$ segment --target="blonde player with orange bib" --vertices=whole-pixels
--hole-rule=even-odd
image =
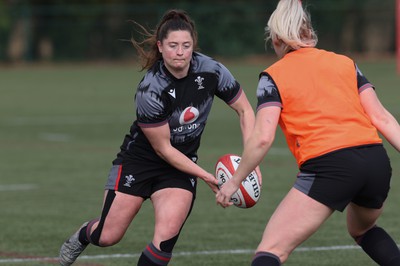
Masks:
[[[380,265],[391,266],[400,266],[400,252],[395,242],[387,232],[376,224],[382,212],[384,203],[388,195],[392,171],[389,159],[378,134],[378,130],[398,152],[400,149],[400,126],[394,117],[382,106],[373,87],[351,59],[345,56],[315,48],[317,41],[317,37],[311,25],[310,18],[299,0],[281,0],[268,22],[267,31],[279,60],[261,73],[257,91],[258,102],[255,128],[243,151],[241,163],[233,176],[221,189],[216,196],[217,203],[224,207],[232,205],[229,199],[238,188],[242,180],[259,164],[270,148],[275,136],[278,123],[285,135],[289,148],[296,159],[300,171],[294,185],[272,215],[267,225],[252,262],[252,266],[277,266],[285,262],[293,250],[312,235],[331,215],[334,211],[343,211],[347,207],[347,226],[349,234],[374,261]]]

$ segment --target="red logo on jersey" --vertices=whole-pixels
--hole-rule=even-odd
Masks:
[[[180,116],[179,121],[181,125],[188,124],[193,122],[197,119],[199,115],[199,110],[194,107],[187,107],[182,113]]]

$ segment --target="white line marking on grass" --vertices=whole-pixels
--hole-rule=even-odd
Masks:
[[[234,250],[212,250],[208,251],[178,252],[174,253],[174,257],[181,256],[211,255],[232,254],[252,254],[255,250],[247,249],[238,249]],[[347,250],[360,249],[360,247],[355,245],[342,245],[342,246],[308,247],[300,247],[295,250],[295,252],[303,252],[322,251],[343,250]],[[125,258],[132,258],[139,257],[142,253],[135,253],[133,254],[113,254],[105,255],[107,254],[99,255],[84,255],[79,257],[78,260],[108,259]],[[58,259],[57,257],[44,257],[40,258],[16,258],[0,259],[0,264],[11,263],[15,263],[45,261],[54,261]]]
[[[58,259],[59,258],[42,257],[44,258],[16,258],[4,259],[0,259],[0,264],[11,263],[22,263],[44,261],[54,261]]]
[[[360,247],[355,245],[344,245],[342,246],[336,246],[318,247],[300,247],[296,249],[295,248],[295,252],[300,252],[317,251],[323,251],[340,250],[345,250],[360,249]]]
[[[38,186],[33,184],[11,184],[7,185],[0,185],[0,191],[13,191],[30,190],[37,189]]]

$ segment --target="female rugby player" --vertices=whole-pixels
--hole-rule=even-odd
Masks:
[[[225,66],[209,57],[195,51],[197,47],[197,35],[194,24],[186,12],[179,10],[170,10],[164,15],[154,33],[149,33],[142,26],[146,39],[142,42],[132,41],[143,61],[143,69],[148,69],[138,86],[136,94],[136,120],[125,138],[111,169],[106,186],[103,209],[100,217],[84,223],[82,227],[62,245],[60,252],[60,265],[71,265],[89,244],[102,247],[114,245],[121,240],[131,222],[135,218],[146,199],[151,200],[155,215],[155,225],[153,239],[144,249],[138,261],[139,266],[167,265],[172,257],[172,252],[182,228],[192,209],[196,192],[197,178],[201,179],[209,185],[213,192],[218,192],[217,179],[197,164],[200,142],[215,95],[221,99],[235,111],[239,118],[243,141],[247,140],[254,125],[254,112],[239,84]]]
[[[398,152],[400,149],[400,127],[398,122],[381,104],[372,85],[350,58],[316,48],[317,37],[311,25],[309,14],[303,8],[300,0],[280,0],[269,20],[266,30],[279,60],[261,73],[257,91],[258,102],[255,127],[251,137],[245,145],[241,162],[233,178],[228,181],[216,195],[217,202],[224,207],[230,206],[229,198],[238,188],[241,182],[262,159],[267,153],[274,139],[278,123],[286,137],[288,146],[296,159],[299,169],[296,182],[269,219],[253,260],[252,266],[277,266],[285,262],[292,251],[315,232],[335,210],[342,211],[347,207],[347,226],[349,234],[376,263],[387,266],[400,266],[400,252],[395,242],[385,230],[376,224],[382,212],[389,190],[392,171],[389,159],[378,134],[378,130]]]

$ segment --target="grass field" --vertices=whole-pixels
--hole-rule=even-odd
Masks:
[[[103,188],[111,163],[135,115],[132,101],[135,89],[142,76],[135,65],[64,65],[60,66],[29,66],[0,69],[0,265],[58,265],[55,261],[61,244],[83,221],[99,216],[103,192]],[[258,243],[267,220],[278,203],[293,184],[297,170],[294,160],[287,149],[280,131],[271,151],[261,166],[264,178],[261,200],[255,207],[246,210],[233,207],[226,209],[216,206],[213,194],[204,183],[199,182],[197,202],[176,246],[174,259],[169,264],[175,266],[237,266],[250,264],[252,253]],[[309,266],[334,265],[375,265],[353,242],[347,234],[344,214],[335,213],[317,233],[294,252],[285,265],[305,265]],[[122,241],[115,246],[107,248],[89,247],[75,265],[116,265],[120,266],[135,265],[139,254],[152,237],[153,215],[150,203],[146,202],[139,215]],[[217,99],[203,138],[199,164],[211,172],[218,157],[225,153],[241,153],[240,135],[236,115]],[[400,104],[399,77],[395,72],[395,62],[390,60],[382,62],[359,62],[360,68],[375,85],[382,102],[400,121]],[[385,144],[391,157],[394,174],[391,193],[380,223],[400,242],[399,213],[400,193],[400,156],[392,147]],[[255,90],[259,72],[271,62],[262,65],[231,61],[228,66],[240,81],[250,99],[255,107]]]

